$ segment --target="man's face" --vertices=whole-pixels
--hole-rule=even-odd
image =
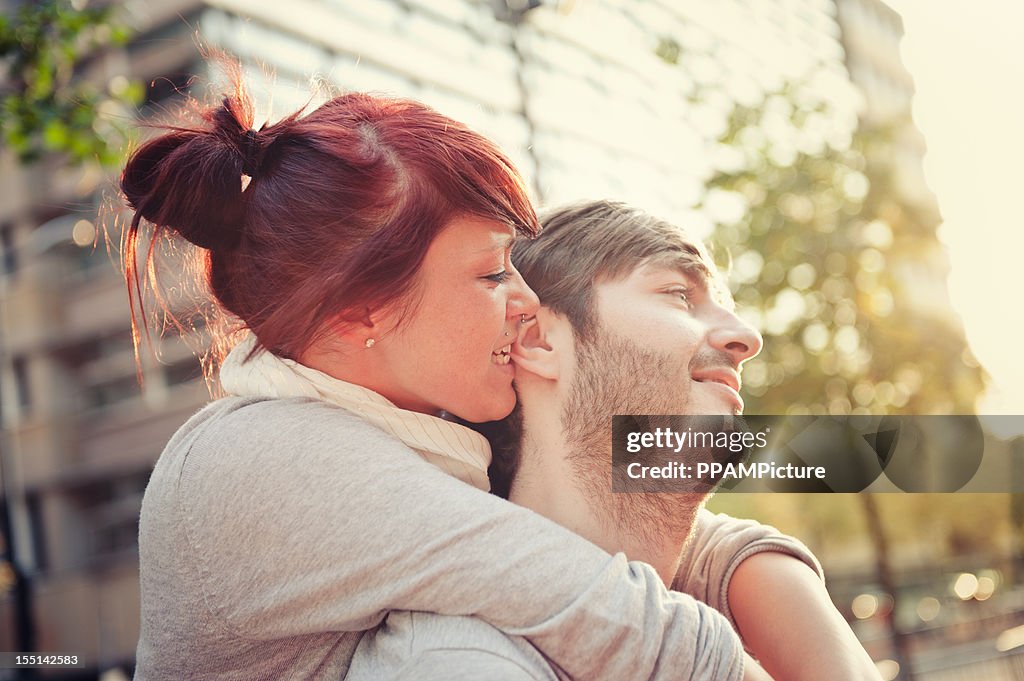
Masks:
[[[595,285],[593,310],[598,329],[589,341],[577,343],[571,386],[563,413],[569,435],[581,435],[582,419],[599,422],[604,433],[611,414],[677,414],[702,415],[742,413],[743,403],[739,393],[741,364],[758,353],[763,343],[757,332],[716,299],[700,273],[688,274],[672,266],[652,263],[641,266],[624,278]]]
[[[739,366],[759,352],[763,343],[757,332],[716,299],[699,274],[687,274],[675,268],[649,264],[638,268],[625,278],[595,285],[594,310],[596,329],[587,341],[577,342],[568,390],[562,407],[562,426],[576,480],[595,498],[606,498],[610,416],[617,414],[680,415],[725,415],[741,413],[743,404],[739,394]],[[641,535],[672,521],[686,528],[705,493],[694,495],[627,494],[611,495],[610,522]]]

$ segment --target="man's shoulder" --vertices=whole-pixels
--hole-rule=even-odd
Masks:
[[[542,655],[525,638],[509,635],[480,619],[468,616],[451,616],[422,612],[391,612],[378,629],[364,635],[347,679],[356,680],[375,678],[416,679],[444,678],[449,679],[489,678],[512,681],[553,681],[559,678]]]

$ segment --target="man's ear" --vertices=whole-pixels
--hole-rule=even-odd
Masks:
[[[561,373],[562,365],[567,347],[571,347],[572,339],[571,327],[567,319],[546,307],[542,306],[533,318],[520,325],[518,338],[511,351],[512,357],[517,366],[542,378],[550,380],[559,380]]]

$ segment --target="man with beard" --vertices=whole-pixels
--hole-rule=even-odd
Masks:
[[[877,671],[824,591],[815,558],[796,541],[754,523],[714,515],[702,510],[707,494],[612,493],[611,416],[615,414],[739,415],[744,407],[739,393],[741,364],[761,351],[761,336],[734,313],[730,299],[702,245],[676,227],[621,204],[601,201],[567,207],[546,216],[541,237],[516,244],[512,260],[543,303],[535,318],[525,320],[513,351],[520,405],[506,422],[505,447],[496,446],[492,481],[509,499],[573,530],[609,552],[651,564],[667,584],[722,611],[774,679],[878,679]],[[347,678],[487,679],[551,679],[561,675],[522,638],[509,636],[472,617],[445,617],[424,613],[392,613],[381,628],[363,638]],[[767,679],[758,665],[738,655],[703,679]],[[716,643],[695,640],[696,649]]]

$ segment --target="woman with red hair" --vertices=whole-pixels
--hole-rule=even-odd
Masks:
[[[651,567],[605,553],[563,527],[487,493],[490,450],[480,434],[439,416],[444,412],[476,423],[502,419],[516,404],[509,353],[519,323],[535,313],[539,302],[508,260],[512,241],[536,235],[539,225],[520,177],[503,153],[488,140],[420,103],[358,94],[339,96],[305,116],[294,115],[254,131],[252,103],[240,87],[196,127],[175,127],[136,150],[123,171],[121,187],[135,213],[123,249],[135,328],[141,328],[143,290],[161,276],[157,244],[174,235],[195,244],[202,278],[215,303],[212,347],[227,350],[219,376],[227,397],[212,402],[181,427],[163,451],[146,491],[140,522],[141,627],[136,679],[337,679],[343,677],[362,632],[379,624],[389,609],[474,615],[507,632],[523,635],[570,677],[584,679],[736,679],[742,674],[742,646],[724,618],[693,598],[666,590]]]

